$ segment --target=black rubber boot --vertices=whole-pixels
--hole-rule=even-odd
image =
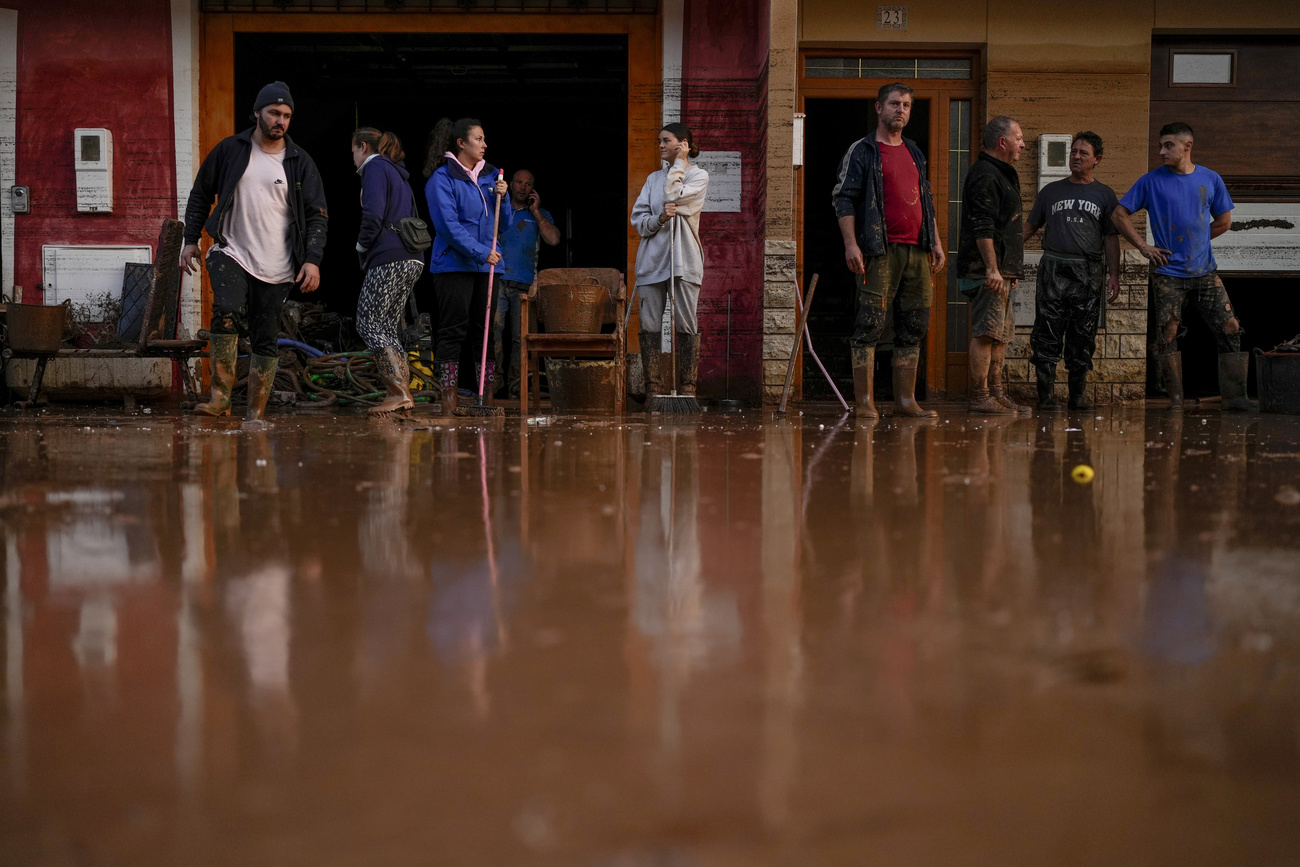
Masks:
[[[195,413],[212,416],[229,415],[231,406],[231,392],[235,383],[238,335],[229,334],[211,334],[209,338],[209,349],[211,388],[211,395],[208,402],[198,404],[194,408]]]
[[[1223,410],[1237,412],[1251,411],[1255,408],[1247,395],[1247,381],[1249,366],[1249,352],[1234,352],[1218,354],[1218,376]]]
[[[862,419],[879,419],[879,413],[874,403],[874,383],[875,347],[865,347],[851,346],[851,356],[854,386],[855,416]]]
[[[264,419],[266,406],[272,390],[278,363],[278,356],[264,356],[253,354],[250,359],[247,387],[248,400],[245,421],[260,421]]]
[[[639,335],[647,401],[663,393],[661,367],[660,334],[642,331]]]
[[[1094,405],[1086,399],[1086,395],[1087,369],[1068,372],[1068,405],[1070,409],[1084,411],[1093,409]]]
[[[1169,398],[1169,411],[1181,411],[1184,399],[1183,390],[1182,363],[1180,352],[1171,352],[1158,355],[1164,387]]]
[[[676,335],[677,341],[677,363],[678,393],[692,396],[696,395],[700,345],[700,337],[698,333],[690,334],[680,332]]]
[[[1041,411],[1060,412],[1062,408],[1054,393],[1056,370],[1056,364],[1039,363],[1035,365],[1038,400],[1038,406]]]
[[[914,418],[938,418],[937,411],[923,408],[915,399],[915,388],[919,365],[919,349],[915,347],[895,348],[893,360],[893,385],[897,415]]]

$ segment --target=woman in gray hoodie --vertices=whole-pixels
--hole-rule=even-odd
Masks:
[[[699,356],[697,306],[703,273],[703,253],[699,233],[700,214],[706,198],[709,179],[707,172],[690,161],[699,155],[692,133],[683,123],[669,123],[659,132],[658,149],[664,167],[648,176],[631,212],[631,224],[641,237],[635,265],[637,290],[640,296],[641,352],[645,371],[647,398],[662,393],[661,355],[670,350],[660,331],[672,279],[676,281],[673,303],[675,328],[677,333],[677,393],[694,396]]]

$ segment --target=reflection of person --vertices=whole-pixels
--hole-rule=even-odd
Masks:
[[[484,335],[489,269],[501,261],[501,252],[492,250],[495,228],[493,195],[505,196],[508,188],[504,180],[497,182],[497,169],[484,161],[487,146],[482,125],[475,119],[465,117],[453,123],[444,117],[433,130],[424,174],[428,177],[425,190],[436,235],[431,252],[430,273],[434,275],[438,314],[438,327],[435,350],[444,416],[456,412],[456,393],[462,347],[467,338],[476,349],[492,334]],[[495,365],[489,344],[486,379],[489,383],[495,379]],[[502,226],[509,228],[512,209],[502,209]]]
[[[402,161],[405,155],[400,140],[392,133],[365,126],[353,132],[351,147],[353,159],[362,183],[362,216],[357,245],[365,275],[358,302],[356,329],[370,350],[387,391],[385,399],[368,411],[377,415],[414,408],[405,349],[399,333],[406,299],[424,267],[422,255],[408,252],[395,227],[403,219],[417,216],[414,198],[408,182],[409,175]]]
[[[1073,140],[1070,153],[1071,176],[1048,184],[1040,190],[1023,229],[1025,240],[1046,226],[1036,286],[1036,318],[1031,338],[1040,410],[1056,410],[1060,407],[1053,394],[1056,370],[1064,346],[1068,379],[1068,400],[1070,409],[1091,409],[1085,395],[1087,373],[1092,367],[1101,303],[1103,268],[1108,272],[1109,301],[1114,302],[1119,296],[1119,242],[1111,217],[1117,202],[1113,189],[1095,179],[1093,173],[1103,154],[1103,140],[1094,132],[1079,132]]]
[[[1022,204],[1019,178],[1014,166],[1025,146],[1022,129],[1015,119],[1001,114],[988,122],[982,134],[982,153],[971,167],[962,191],[962,208],[957,265],[960,291],[970,299],[971,333],[969,348],[969,412],[983,414],[1003,414],[1028,413],[1030,409],[1016,405],[1003,390],[1003,374],[1007,345],[1014,339],[1015,327],[1011,304],[1011,291],[1016,286],[1023,267]]]
[[[658,136],[659,156],[666,166],[648,176],[632,210],[631,222],[641,239],[635,265],[641,327],[640,344],[645,372],[647,399],[662,393],[664,379],[672,379],[661,370],[662,341],[659,332],[673,275],[676,281],[672,305],[677,341],[677,393],[694,396],[699,356],[697,307],[703,273],[703,249],[699,234],[700,215],[706,198],[709,179],[707,171],[690,162],[700,154],[690,129],[680,122],[664,126]]]
[[[832,198],[844,241],[846,262],[857,283],[857,318],[851,346],[857,416],[865,418],[879,418],[874,402],[874,365],[876,348],[892,304],[894,335],[893,370],[895,400],[898,414],[915,417],[935,417],[938,413],[921,408],[914,398],[921,342],[927,333],[932,296],[931,272],[942,270],[945,261],[924,157],[916,143],[901,134],[910,118],[913,89],[898,82],[881,86],[876,104],[879,125],[874,133],[855,142],[843,156]]]
[[[498,363],[507,344],[511,350],[509,361],[508,396],[518,398],[520,378],[520,295],[528,292],[535,276],[539,248],[543,241],[549,246],[555,246],[561,241],[561,234],[548,211],[541,208],[533,174],[528,169],[519,169],[513,173],[509,188],[512,224],[510,230],[503,233],[500,239],[502,266],[500,273],[500,300],[494,319],[494,341],[497,347]]]
[[[286,134],[295,108],[288,86],[276,81],[261,89],[254,103],[255,127],[222,140],[205,158],[195,179],[185,211],[185,246],[181,252],[181,264],[187,274],[197,272],[200,238],[204,228],[215,242],[206,257],[213,294],[209,347],[211,370],[211,399],[194,407],[199,414],[229,415],[235,373],[238,334],[246,330],[251,346],[247,419],[262,419],[278,363],[277,341],[282,305],[295,284],[304,292],[312,292],[320,285],[319,267],[326,241],[327,211],[325,196],[316,165]]]
[[[1140,177],[1120,201],[1114,217],[1116,227],[1150,262],[1156,327],[1156,348],[1171,410],[1182,407],[1182,363],[1178,340],[1186,331],[1182,324],[1184,310],[1189,300],[1215,336],[1219,359],[1218,372],[1224,410],[1243,411],[1253,408],[1246,395],[1249,354],[1241,351],[1242,328],[1218,274],[1210,242],[1230,229],[1233,204],[1222,178],[1214,171],[1192,163],[1193,129],[1185,123],[1175,122],[1161,127],[1159,141],[1162,166]],[[1156,245],[1148,245],[1133,225],[1130,214],[1147,209],[1149,226]]]

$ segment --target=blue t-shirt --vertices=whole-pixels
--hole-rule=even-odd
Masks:
[[[537,255],[540,244],[540,235],[537,220],[528,209],[514,211],[514,224],[505,230],[500,242],[502,258],[502,279],[528,284],[532,283],[535,275]],[[548,222],[553,222],[551,215],[545,209],[541,209],[541,213]]]
[[[1212,273],[1217,267],[1210,245],[1210,227],[1214,217],[1233,210],[1234,206],[1222,178],[1214,171],[1197,165],[1189,175],[1178,174],[1163,166],[1140,177],[1119,202],[1132,214],[1144,209],[1148,212],[1148,224],[1156,247],[1172,251],[1169,263],[1157,268],[1157,273],[1175,277],[1197,277]]]

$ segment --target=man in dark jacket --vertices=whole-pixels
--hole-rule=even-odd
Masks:
[[[1023,273],[1023,205],[1018,174],[1012,164],[1018,160],[1024,148],[1024,135],[1016,119],[1003,115],[989,121],[982,134],[982,152],[971,168],[962,189],[962,211],[957,264],[960,291],[970,299],[971,333],[969,348],[969,412],[983,414],[1026,414],[1031,411],[1014,403],[1005,393],[1002,381],[1006,350],[1016,331],[1009,295]]]
[[[881,87],[875,107],[879,121],[876,132],[854,143],[843,156],[832,198],[845,246],[845,260],[858,286],[856,323],[851,348],[857,416],[872,419],[880,417],[874,403],[874,368],[876,348],[892,304],[894,329],[893,382],[897,414],[912,417],[936,417],[937,412],[923,409],[914,398],[921,342],[928,330],[932,293],[931,272],[941,271],[945,260],[924,158],[916,143],[902,136],[913,104],[912,88],[898,81]]]
[[[293,112],[293,98],[284,82],[274,82],[261,89],[254,104],[255,127],[222,140],[206,157],[199,170],[185,210],[185,245],[180,262],[187,273],[195,273],[199,266],[199,241],[204,228],[214,242],[206,260],[214,296],[210,327],[211,399],[195,408],[196,412],[216,416],[230,413],[239,332],[247,331],[251,347],[246,419],[262,420],[276,371],[280,310],[294,284],[307,293],[319,288],[319,266],[324,250],[328,214],[321,180],[313,160],[286,136]]]

